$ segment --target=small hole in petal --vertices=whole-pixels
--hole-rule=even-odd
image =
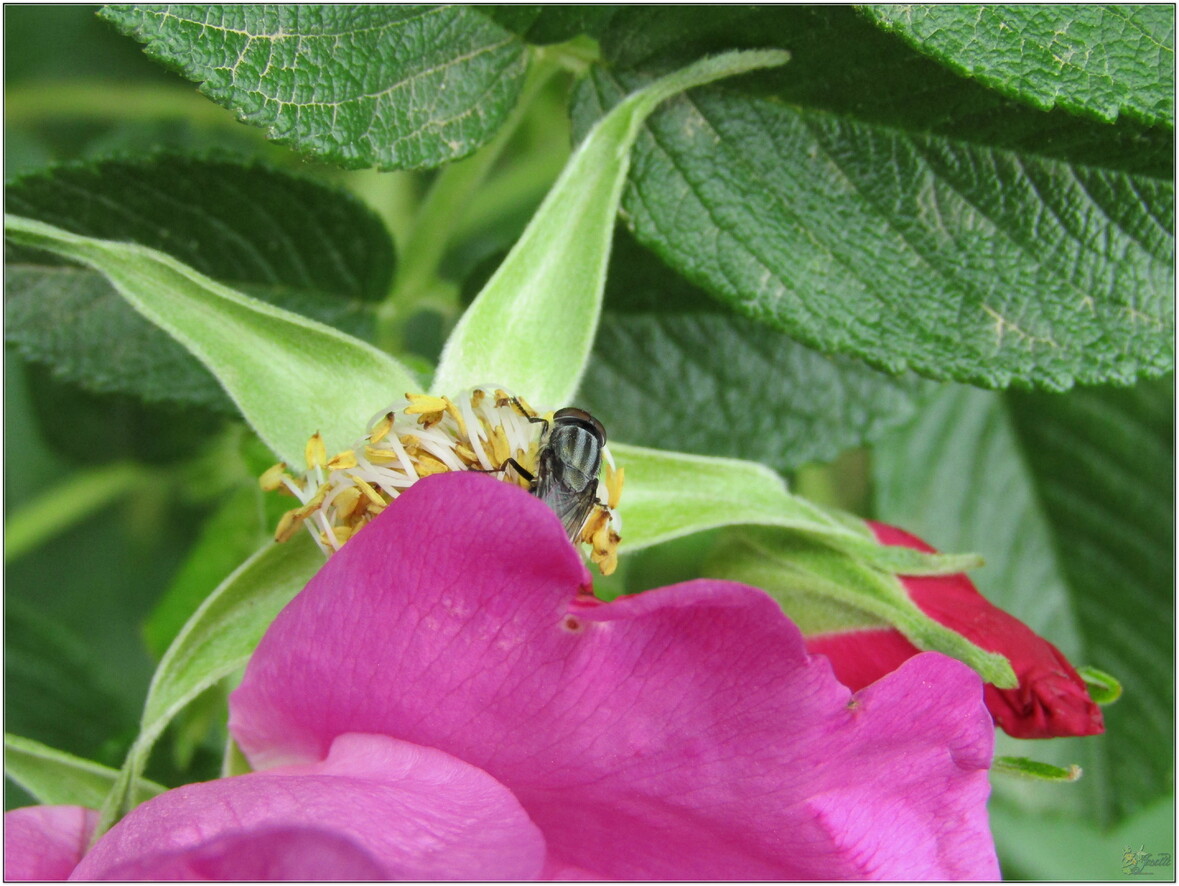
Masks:
[[[567,616],[562,623],[562,627],[566,630],[573,633],[578,633],[584,630],[584,625],[580,620],[573,616]]]

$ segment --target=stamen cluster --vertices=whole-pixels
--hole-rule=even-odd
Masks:
[[[536,478],[544,431],[552,420],[552,413],[541,416],[522,399],[500,389],[475,388],[459,399],[412,393],[369,421],[368,433],[353,448],[329,457],[319,432],[310,437],[305,450],[306,470],[299,476],[291,476],[285,463],[275,464],[259,478],[263,490],[284,492],[298,498],[302,504],[283,515],[276,530],[275,541],[287,541],[304,525],[326,556],[334,552],[420,477],[449,471],[472,470],[485,472],[529,490],[533,484],[512,463]],[[622,470],[616,470],[608,448],[604,448],[605,482],[599,480],[597,500],[576,541],[591,544],[591,558],[605,575],[615,571],[620,522],[616,510],[622,487]]]

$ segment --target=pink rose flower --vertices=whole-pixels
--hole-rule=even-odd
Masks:
[[[270,627],[231,700],[230,730],[258,772],[177,788],[139,806],[82,856],[88,822],[71,818],[57,843],[36,829],[5,857],[24,874],[80,878],[623,879],[995,879],[999,873],[985,810],[993,733],[977,674],[935,652],[918,655],[855,695],[834,678],[827,658],[808,655],[799,631],[764,592],[732,582],[698,580],[604,603],[591,596],[591,578],[552,512],[524,491],[479,474],[441,474],[418,482],[336,554]],[[28,858],[38,842],[76,851],[41,868]],[[27,823],[44,809],[8,813]]]
[[[1016,738],[1044,738],[1101,734],[1104,730],[1101,710],[1092,700],[1083,679],[1058,649],[1013,616],[989,603],[964,573],[945,576],[900,578],[914,603],[929,617],[957,632],[984,649],[1007,656],[1020,682],[1016,688],[1003,689],[987,684],[983,695],[997,725]],[[882,628],[815,635],[807,638],[807,650],[830,657],[838,679],[854,691],[877,681],[920,651],[895,629]],[[934,549],[917,537],[894,527],[870,523],[879,542],[933,553]]]

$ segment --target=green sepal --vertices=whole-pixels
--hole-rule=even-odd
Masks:
[[[780,476],[762,464],[743,460],[705,456],[612,443],[610,449],[626,475],[620,510],[624,527],[622,552],[632,551],[704,530],[733,525],[775,526],[805,532],[868,566],[896,574],[920,576],[958,573],[982,564],[976,554],[931,554],[905,547],[883,545],[876,541],[866,523],[852,515],[820,507],[789,492]]]
[[[775,529],[749,528],[730,533],[715,550],[705,570],[712,577],[740,581],[763,589],[777,599],[787,613],[806,634],[893,626],[920,650],[941,652],[968,664],[986,681],[1000,688],[1013,688],[1019,683],[1006,657],[983,649],[956,632],[929,618],[913,603],[896,575],[873,567],[828,543],[828,539]]]
[[[1039,781],[1056,782],[1075,782],[1082,776],[1082,768],[1075,764],[1064,767],[1020,757],[1008,756],[998,756],[993,759],[991,768],[993,772]]]
[[[119,771],[50,747],[34,740],[6,733],[4,740],[4,761],[5,775],[20,786],[39,802],[46,805],[74,805],[97,809],[118,778]],[[141,778],[136,781],[135,798],[137,802],[165,792],[165,787],[149,780]]]
[[[790,56],[784,51],[770,50],[728,53],[698,61],[631,94],[595,125],[578,147],[523,234],[457,324],[445,346],[432,386],[433,392],[450,396],[481,383],[503,384],[541,408],[563,407],[573,397],[588,361],[598,323],[615,220],[630,161],[630,152],[645,120],[660,103],[691,88],[756,69],[783,65]]]
[[[162,252],[142,246],[81,236],[31,219],[5,215],[6,234],[13,242],[49,251],[98,270],[137,311],[174,337],[212,372],[265,443],[285,462],[301,468],[306,438],[319,429],[331,454],[347,448],[362,434],[368,417],[408,390],[420,390],[420,384],[402,364],[372,346],[325,325],[242,294],[198,272]]]
[[[175,638],[157,668],[148,691],[138,737],[128,753],[118,780],[104,800],[96,836],[101,835],[136,804],[129,787],[142,772],[155,742],[176,715],[208,688],[245,665],[263,634],[280,610],[300,591],[323,562],[321,553],[304,533],[284,544],[267,543],[209,595]]]
[[[1103,706],[1109,705],[1119,700],[1123,692],[1122,684],[1117,678],[1105,672],[1091,666],[1084,666],[1076,668],[1085,683],[1091,698],[1096,704]]]

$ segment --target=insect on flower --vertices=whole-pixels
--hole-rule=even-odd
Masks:
[[[530,483],[530,491],[548,505],[560,519],[571,541],[577,542],[595,504],[602,506],[595,493],[607,434],[600,422],[586,411],[568,406],[554,413],[551,422],[535,416],[529,420],[544,423],[538,458],[539,466],[535,476],[510,458],[505,463]]]
[[[328,458],[319,434],[313,435],[306,449],[307,470],[300,476],[288,475],[285,463],[274,466],[261,477],[262,488],[290,493],[303,503],[282,517],[275,538],[283,542],[305,525],[326,555],[335,551],[420,477],[447,471],[470,470],[497,475],[503,480],[523,486],[557,514],[571,542],[591,545],[590,557],[606,575],[615,569],[620,538],[617,508],[622,486],[622,471],[615,469],[601,424],[583,410],[569,407],[541,416],[522,399],[499,389],[475,388],[459,399],[415,393],[371,419],[368,434],[351,449]],[[597,477],[605,462],[604,483]],[[604,485],[606,502],[598,494]]]

